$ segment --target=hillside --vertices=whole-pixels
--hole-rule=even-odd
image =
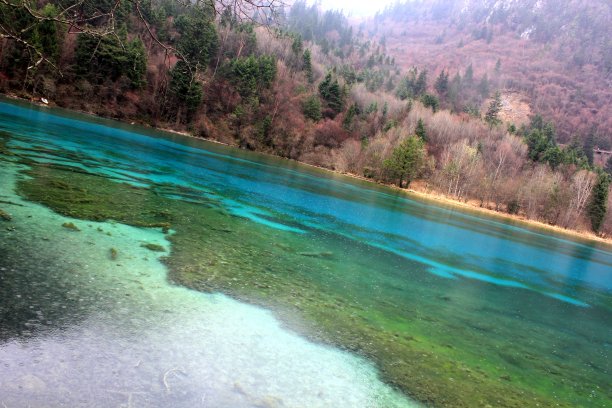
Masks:
[[[244,9],[201,3],[190,6],[174,0],[111,2],[104,0],[78,2],[43,1],[35,6],[0,5],[0,91],[37,101],[44,97],[57,106],[179,131],[252,150],[261,151],[407,188],[412,187],[461,201],[567,228],[612,235],[612,217],[608,210],[610,176],[594,164],[592,146],[609,147],[610,113],[610,87],[597,87],[594,82],[611,80],[604,54],[591,47],[580,70],[562,61],[558,50],[535,29],[527,40],[523,26],[510,24],[513,9],[503,18],[483,13],[497,7],[491,2],[416,2],[401,4],[360,25],[352,24],[341,12],[325,11],[299,0],[290,7]],[[521,55],[499,57],[501,49]],[[481,20],[489,23],[474,31]]]
[[[544,0],[485,1],[463,0],[444,0],[431,2],[417,1],[394,4],[363,25],[373,37],[386,39],[386,51],[394,56],[399,65],[406,69],[414,65],[428,69],[431,74],[436,75],[446,69],[452,78],[455,74],[464,75],[471,63],[474,76],[480,78],[486,75],[493,87],[521,93],[534,113],[538,113],[556,124],[559,141],[566,144],[575,135],[583,140],[591,133],[595,133],[599,147],[610,149],[612,141],[612,26],[612,4],[608,1]],[[465,102],[459,101],[452,106],[457,110],[465,109]],[[470,99],[477,103],[482,101]]]

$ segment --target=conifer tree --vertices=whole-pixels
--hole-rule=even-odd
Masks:
[[[590,165],[594,164],[593,163],[593,152],[595,145],[595,130],[596,129],[592,128],[587,135],[587,136],[584,140],[583,149],[584,153],[586,156]]]
[[[129,42],[126,49],[131,67],[128,67],[127,72],[127,76],[130,80],[133,87],[136,88],[142,88],[146,83],[146,79],[147,55],[146,50],[142,41],[140,38],[136,38]]]
[[[312,95],[307,98],[304,102],[302,106],[302,110],[305,117],[312,120],[316,122],[321,119],[321,104],[318,95]]]
[[[343,92],[337,80],[332,78],[331,72],[328,72],[324,80],[320,83],[319,87],[319,91],[321,96],[326,102],[329,107],[336,113],[338,113],[342,111],[344,107]]]
[[[502,108],[501,95],[498,90],[495,94],[494,98],[489,105],[488,109],[485,116],[485,121],[492,127],[500,123],[498,115]]]
[[[415,133],[422,141],[427,142],[427,135],[425,127],[423,120],[419,117],[415,131]]]
[[[193,70],[205,70],[208,63],[217,50],[218,44],[218,38],[212,15],[208,12],[196,8],[193,12],[179,16],[176,20],[175,25],[181,35],[177,43],[177,48],[185,59],[188,66]]]
[[[599,232],[607,211],[607,207],[609,188],[612,176],[602,171],[599,171],[596,183],[593,189],[589,206],[588,212],[591,222],[592,228],[594,232]]]
[[[58,13],[58,9],[54,4],[48,3],[43,8],[41,14],[51,20],[44,21],[37,27],[36,31],[40,40],[40,46],[42,54],[52,61],[56,61],[58,59],[60,46],[59,47],[58,29],[57,24],[52,19],[56,17]]]
[[[448,90],[449,80],[449,76],[448,74],[444,69],[437,78],[434,86],[436,90],[440,96],[444,96],[447,94]]]
[[[438,98],[434,95],[426,93],[422,95],[421,99],[420,99],[424,106],[432,109],[434,113],[438,111],[439,107],[439,102]]]
[[[426,92],[427,88],[427,70],[424,70],[420,72],[414,88],[414,95],[417,96],[423,95]]]
[[[464,79],[464,82],[470,86],[473,84],[474,77],[473,76],[473,69],[472,64],[470,64],[465,71],[463,79]]]
[[[186,109],[186,120],[189,120],[198,108],[201,102],[203,95],[202,87],[201,83],[194,78],[192,73],[187,65],[184,61],[179,61],[170,72],[170,93],[174,96],[175,104],[175,109],[178,120],[181,120],[181,113],[183,105]]]
[[[292,44],[292,50],[295,55],[299,55],[302,51],[303,47],[302,39],[300,35],[296,35]]]
[[[403,188],[403,181],[406,180],[406,188],[419,175],[424,166],[426,153],[425,154],[424,143],[418,136],[410,136],[400,143],[400,145],[394,149],[390,157],[383,162],[383,166],[388,173],[390,177],[398,180],[398,186]]]
[[[481,96],[484,97],[488,97],[489,95],[490,90],[489,81],[487,74],[485,74],[481,79],[478,85],[478,90]]]
[[[312,63],[311,58],[311,53],[309,49],[306,49],[303,54],[303,67],[308,83],[312,83],[313,81]]]

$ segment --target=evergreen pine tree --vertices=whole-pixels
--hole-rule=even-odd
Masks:
[[[592,193],[588,211],[591,222],[592,228],[594,232],[599,232],[607,211],[607,207],[609,187],[611,180],[611,175],[599,170],[597,180]]]
[[[434,86],[436,90],[440,96],[444,96],[447,94],[448,90],[449,80],[449,76],[448,74],[444,69],[437,78]]]
[[[126,51],[128,55],[128,60],[130,65],[127,70],[127,77],[131,80],[131,85],[135,88],[142,88],[146,83],[145,74],[146,76],[147,58],[146,50],[142,41],[140,38],[136,38],[128,43]]]
[[[587,135],[588,136],[584,139],[583,150],[588,160],[588,162],[591,166],[593,163],[593,152],[595,145],[595,130],[596,129],[592,128]]]
[[[195,113],[201,102],[203,94],[201,84],[194,77],[187,64],[183,61],[179,61],[170,72],[170,93],[174,96],[177,107],[177,112],[180,112],[180,106],[185,106],[187,111],[187,121]]]
[[[332,78],[331,72],[328,72],[324,80],[320,83],[319,87],[319,91],[321,96],[326,102],[329,107],[336,113],[342,112],[344,105],[343,92],[337,80]]]
[[[309,49],[306,49],[303,54],[303,67],[308,83],[312,83],[313,81],[312,63],[311,58],[311,53]]]
[[[494,98],[491,102],[489,106],[485,116],[485,120],[491,127],[496,125],[500,123],[498,115],[502,108],[501,95],[498,90],[495,94]]]
[[[355,117],[356,116],[360,114],[360,110],[358,105],[355,103],[351,105],[347,112],[343,121],[343,128],[348,131],[352,131],[353,129],[353,121]]]
[[[422,70],[419,74],[418,78],[414,87],[414,95],[417,96],[423,95],[426,92],[427,88],[427,70]]]
[[[216,30],[212,16],[206,11],[195,8],[191,13],[179,16],[176,20],[175,25],[181,35],[177,43],[177,48],[185,59],[187,59],[187,63],[192,65],[196,68],[205,69],[210,59],[216,52],[218,45],[218,39]]]
[[[305,117],[312,120],[316,122],[321,119],[321,104],[318,95],[312,95],[307,98],[304,102],[302,106],[302,110]]]
[[[296,35],[292,44],[292,50],[295,55],[299,55],[302,51],[303,47],[302,39],[300,35]]]
[[[45,20],[35,28],[40,39],[40,43],[41,53],[47,58],[53,61],[57,60],[59,56],[60,48],[59,44],[57,23],[52,20]],[[58,13],[57,7],[50,3],[44,6],[41,12],[42,15],[47,18],[52,19],[56,17]]]
[[[425,127],[423,120],[419,118],[417,124],[415,131],[415,133],[422,141],[427,142],[427,135]]]
[[[410,136],[400,143],[400,145],[394,149],[390,157],[383,162],[383,166],[391,178],[398,179],[398,187],[403,187],[403,181],[406,180],[406,188],[419,175],[424,165],[426,154],[424,147],[424,143],[418,136]]]
[[[438,98],[434,95],[426,93],[422,95],[421,99],[420,99],[424,106],[432,109],[435,114],[439,108],[439,102]]]
[[[473,68],[471,63],[467,68],[466,70],[463,78],[465,83],[469,86],[471,86],[473,83],[474,78],[473,73]]]
[[[489,86],[489,82],[487,74],[485,74],[481,79],[481,80],[478,85],[478,90],[481,96],[484,97],[488,97],[489,95],[490,90]]]

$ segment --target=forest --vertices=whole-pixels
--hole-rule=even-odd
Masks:
[[[579,23],[570,32],[563,29],[565,14],[545,26],[537,15],[509,10],[482,17],[489,10],[476,7],[464,16],[452,1],[399,3],[369,20],[353,21],[339,11],[325,10],[301,0],[287,6],[257,8],[250,2],[184,4],[175,0],[53,0],[3,0],[0,4],[0,92],[30,100],[48,99],[52,105],[183,132],[252,150],[264,152],[385,183],[427,192],[553,225],[609,236],[612,232],[611,195],[612,158],[599,167],[593,160],[593,147],[610,148],[610,46],[610,36],[602,40],[596,35],[610,28],[604,25],[610,6],[598,1],[582,8],[568,0]],[[511,91],[533,93],[529,119],[514,123],[502,115],[504,95]],[[546,46],[551,58],[537,60],[534,65],[520,64]],[[501,56],[520,41],[523,56]],[[412,33],[428,32],[412,41]],[[469,51],[472,59],[461,57]]]

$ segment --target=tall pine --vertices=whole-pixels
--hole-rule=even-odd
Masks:
[[[319,88],[319,92],[321,96],[327,103],[328,107],[336,113],[341,112],[344,108],[344,102],[343,93],[337,80],[332,78],[331,72],[328,72],[324,80],[320,83]]]
[[[417,124],[415,131],[415,133],[422,141],[427,142],[427,135],[425,127],[423,120],[419,118]]]
[[[599,171],[598,174],[597,180],[592,193],[588,211],[591,222],[592,228],[594,232],[599,232],[607,211],[607,207],[609,187],[612,177],[603,171]]]
[[[311,60],[311,51],[308,49],[306,49],[303,54],[303,67],[308,83],[312,83],[313,81],[312,61]]]
[[[500,123],[500,119],[498,117],[500,110],[501,112],[502,104],[501,99],[501,95],[498,90],[495,94],[494,98],[491,102],[489,106],[485,116],[485,120],[491,127],[496,125]]]

